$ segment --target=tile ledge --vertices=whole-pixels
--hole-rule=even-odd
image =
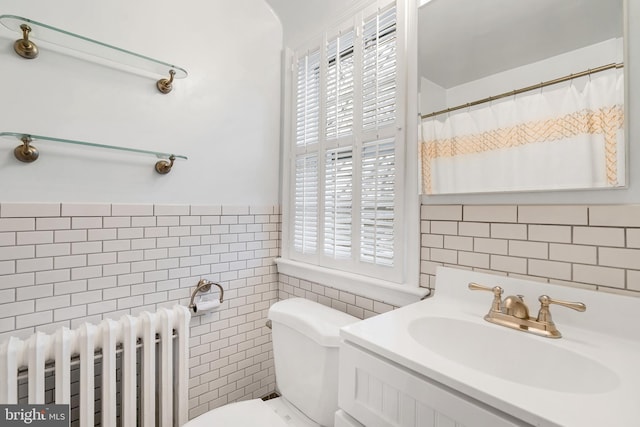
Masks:
[[[284,258],[276,258],[278,272],[294,277],[352,293],[357,295],[397,306],[403,306],[418,301],[429,293],[429,289],[419,287],[408,284],[399,284],[358,274],[341,271]]]

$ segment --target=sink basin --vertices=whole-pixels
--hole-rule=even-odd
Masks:
[[[523,385],[554,391],[581,394],[605,393],[616,388],[620,381],[616,373],[601,363],[570,350],[561,347],[558,342],[505,328],[487,323],[483,324],[459,319],[443,317],[421,317],[410,322],[408,330],[410,336],[422,346],[442,357],[459,364],[486,374]]]

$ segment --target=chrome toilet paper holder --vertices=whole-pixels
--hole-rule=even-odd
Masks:
[[[202,293],[209,292],[212,285],[217,286],[220,291],[220,296],[219,300],[222,304],[224,296],[224,290],[222,286],[218,283],[212,282],[205,279],[201,279],[197,284],[195,290],[192,292],[190,300],[189,309],[195,313],[196,309],[195,310],[196,305],[194,301],[195,298],[198,293]]]

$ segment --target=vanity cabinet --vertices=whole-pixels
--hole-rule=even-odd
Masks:
[[[393,426],[398,427],[509,427],[529,425],[501,412],[396,364],[392,361],[361,348],[347,341],[342,343],[340,353],[339,406],[345,412],[363,425],[369,427]]]

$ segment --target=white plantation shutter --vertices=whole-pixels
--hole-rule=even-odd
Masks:
[[[362,261],[387,266],[394,266],[394,258],[395,182],[396,171],[395,162],[395,143],[394,138],[384,140],[367,142],[363,145],[362,154],[362,199],[360,211],[361,219],[361,239],[360,256]]]
[[[320,53],[317,49],[316,51],[301,58],[298,62],[296,108],[296,146],[304,146],[316,143],[318,142],[319,128],[320,101]]]
[[[317,150],[319,134],[320,102],[320,51],[316,50],[298,59],[297,65],[296,112],[296,135],[295,144],[297,148],[297,153],[295,157],[294,200],[294,228],[293,237],[295,250],[303,254],[315,254],[318,242],[318,157]]]
[[[351,30],[327,43],[327,78],[326,101],[326,139],[328,140],[352,134],[353,130],[354,98],[354,51],[355,31]]]
[[[392,137],[364,142],[362,149],[362,178],[360,216],[360,261],[381,265],[394,266],[395,184],[396,180],[395,141]],[[396,121],[396,72],[397,68],[396,17],[396,8],[392,7],[365,22],[363,28],[363,125],[364,131],[393,129]],[[380,133],[394,134],[388,131]]]
[[[317,264],[380,277],[397,277],[398,266],[402,264],[396,260],[398,199],[395,194],[398,183],[397,162],[397,63],[396,9],[394,3],[382,11],[358,14],[358,22],[346,23],[336,36],[325,38],[322,48],[299,56],[296,63],[294,153],[295,183],[294,187],[292,255]]]
[[[316,153],[299,155],[296,157],[295,178],[295,205],[294,244],[295,250],[304,254],[312,253],[316,253],[318,230],[317,226],[318,218],[318,159]]]
[[[394,125],[396,117],[396,79],[397,61],[396,54],[397,50],[396,35],[396,9],[393,7],[366,21],[363,28],[363,128],[367,130],[379,128],[386,125]]]
[[[351,257],[352,249],[352,215],[353,193],[353,158],[351,148],[327,150],[325,161],[324,232],[324,254],[335,259],[345,259]]]

